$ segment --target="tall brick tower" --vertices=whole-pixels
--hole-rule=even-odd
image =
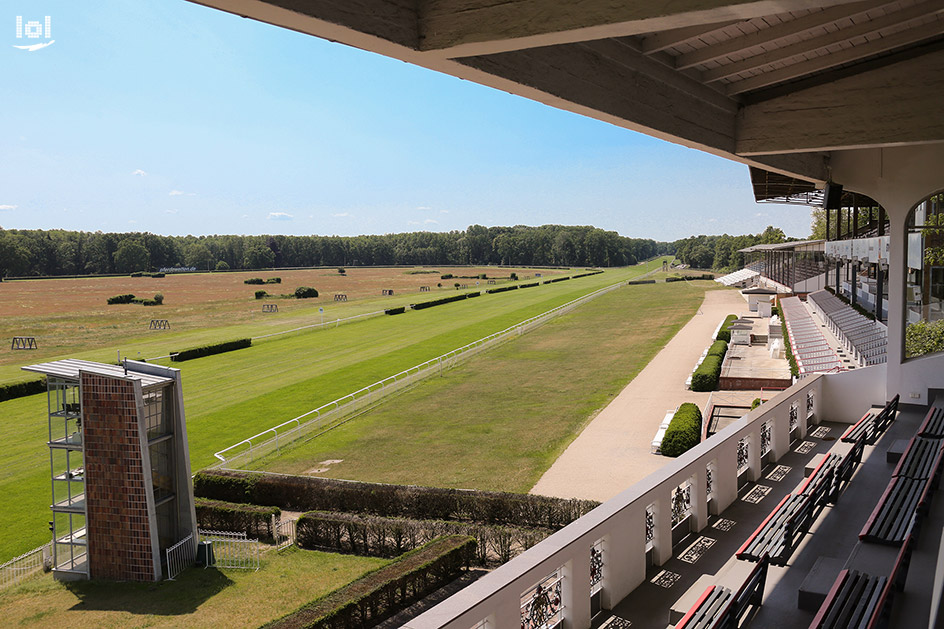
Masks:
[[[162,579],[164,551],[193,533],[190,543],[196,544],[196,525],[180,374],[180,370],[130,360],[119,366],[69,359],[29,366],[22,369],[46,374],[47,382],[52,501],[53,571],[57,579],[90,579],[154,581]]]

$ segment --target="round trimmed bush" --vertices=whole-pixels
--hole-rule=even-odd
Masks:
[[[303,287],[297,287],[294,293],[295,297],[299,299],[308,298],[317,298],[319,294],[317,290],[311,287]]]
[[[267,291],[263,290],[259,290],[255,291],[255,299],[257,300],[264,299],[268,295]]]
[[[693,403],[683,403],[676,412],[666,430],[661,446],[661,452],[664,456],[677,457],[698,444],[701,438],[701,431],[702,417],[700,409]]]
[[[722,358],[714,355],[708,355],[692,375],[691,388],[694,391],[701,392],[712,391],[717,388],[722,362]]]

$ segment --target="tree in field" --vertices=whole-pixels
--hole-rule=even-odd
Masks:
[[[274,266],[276,255],[270,248],[262,244],[253,244],[246,249],[243,260],[243,264],[244,268],[253,269],[269,268]]]
[[[115,266],[119,272],[131,272],[148,269],[149,257],[148,249],[136,239],[126,238],[119,243],[114,255]]]
[[[206,245],[199,242],[190,244],[186,247],[185,260],[187,266],[195,267],[198,269],[206,269],[211,268],[214,259],[212,253]]]

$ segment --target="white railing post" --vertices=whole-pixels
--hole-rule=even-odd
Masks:
[[[721,513],[737,500],[738,491],[737,438],[732,438],[721,444],[717,450],[715,469],[712,480],[713,500],[713,511],[716,516]]]
[[[754,430],[747,435],[749,445],[748,456],[748,463],[749,469],[747,473],[750,481],[756,482],[761,478],[762,470],[762,458],[760,432],[762,425],[768,418],[764,416],[764,419],[755,423]]]
[[[700,471],[696,471],[691,480],[692,484],[691,490],[692,494],[691,506],[692,512],[691,516],[692,522],[691,528],[693,532],[699,532],[707,526],[709,514],[708,506],[707,485],[706,472],[704,469]]]
[[[563,626],[567,629],[589,629],[591,620],[590,609],[590,546],[588,545],[584,553],[578,544],[572,559],[564,564],[562,568],[563,584],[562,592],[563,612]]]
[[[790,436],[789,404],[785,405],[781,404],[776,411],[773,420],[771,435],[771,448],[773,461],[778,461],[789,452],[790,446]]]
[[[672,536],[672,511],[671,506],[674,487],[661,487],[657,498],[654,502],[655,506],[653,559],[654,565],[661,566],[672,558],[673,551]]]

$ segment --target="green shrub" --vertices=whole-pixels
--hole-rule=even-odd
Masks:
[[[415,310],[419,310],[462,300],[479,295],[478,291],[472,293],[465,293],[419,303],[413,304],[412,307]]]
[[[337,271],[339,274],[345,274],[346,272],[345,268],[341,267],[339,267],[338,266]]]
[[[540,282],[533,282],[535,283],[521,284],[517,287],[522,289],[532,287],[539,286]]]
[[[46,381],[44,377],[36,380],[30,380],[4,384],[0,385],[0,402],[36,394],[43,393],[46,391]]]
[[[153,298],[154,302],[158,305],[162,305],[163,303],[164,297],[162,293],[156,293]]]
[[[666,456],[677,457],[700,443],[701,438],[702,418],[700,409],[693,403],[686,402],[680,405],[669,424],[661,444],[661,453]]]
[[[905,332],[905,356],[909,358],[944,351],[944,319],[933,322],[922,321],[908,325]]]
[[[268,296],[268,295],[267,291],[263,290],[258,290],[254,293],[256,301],[257,300],[263,299]]]
[[[150,277],[155,278],[163,278],[165,277],[165,273],[159,272],[155,272],[157,273],[152,273],[151,272]]]
[[[194,502],[198,528],[222,531],[245,532],[248,537],[274,539],[273,522],[273,516],[277,521],[280,517],[281,511],[278,507],[229,502],[195,497]]]
[[[761,398],[756,398],[752,401],[750,409],[753,410],[762,404],[762,402]]]
[[[317,298],[319,294],[317,290],[312,287],[297,287],[294,293],[295,298],[299,299],[310,298]]]
[[[224,342],[193,348],[171,353],[171,361],[180,362],[197,358],[231,351],[252,346],[250,337],[236,340]]]
[[[134,294],[124,294],[107,298],[107,305],[121,304],[125,304],[132,303],[135,298]]]
[[[652,279],[647,279],[649,280],[633,280],[627,281],[627,285],[635,285],[648,284],[652,284],[656,283],[656,280]]]
[[[145,276],[143,271],[135,271],[137,272],[132,272],[129,277],[136,278]]]
[[[442,288],[442,283],[440,282],[441,283],[437,283],[437,287],[440,288]]]
[[[487,273],[482,273],[478,275],[478,279],[482,279],[483,280],[487,279]]]
[[[699,392],[713,391],[717,388],[722,362],[722,358],[715,355],[708,355],[693,373],[691,383],[691,390]]]
[[[791,376],[798,377],[799,373],[798,365],[792,351],[792,347],[788,333],[785,319],[782,317],[780,322],[785,352],[788,362],[790,368]]]
[[[463,536],[451,536],[435,540],[424,546],[405,554],[383,567],[369,573],[347,585],[318,599],[279,619],[262,626],[267,629],[343,629],[374,626],[455,579],[470,563],[475,551],[475,539]]]
[[[366,556],[394,557],[444,535],[460,534],[474,537],[478,543],[474,562],[479,565],[501,565],[552,533],[549,529],[526,528],[433,520],[422,520],[316,511],[306,513],[296,522],[297,544],[301,548]]]
[[[454,277],[453,274],[449,273],[441,275],[441,280],[448,280],[453,278]]]
[[[220,271],[225,271],[230,269],[230,265],[225,261],[223,260],[219,260],[215,266],[215,270]]]
[[[725,319],[721,326],[718,333],[716,337],[717,340],[722,340],[730,343],[731,337],[730,330],[728,330],[728,326],[735,320],[738,318],[737,315],[729,314]]]
[[[518,280],[518,276],[517,273],[513,272],[511,272],[509,277],[510,277],[511,280],[516,281]]]
[[[196,474],[193,481],[195,495],[224,501],[276,506],[289,511],[331,511],[428,520],[463,521],[557,530],[583,515],[599,504],[593,501],[571,500],[528,494],[450,489],[347,481],[307,476],[280,475],[219,470],[205,470]]]
[[[386,309],[385,312],[386,315],[394,315],[401,314],[405,312],[405,307],[401,307]]]
[[[488,289],[484,292],[491,294],[495,294],[508,291],[520,289],[520,285],[509,285],[511,286],[506,286],[490,289]]]
[[[264,280],[261,278],[249,278],[244,280],[244,284],[253,285],[260,285],[264,284]]]
[[[780,311],[778,306],[772,306],[771,309],[771,316],[778,316],[780,315]]]
[[[728,346],[728,342],[721,340],[716,340],[710,347],[707,353],[708,356],[718,356],[722,358],[725,356]]]
[[[266,284],[281,284],[281,278],[279,277],[274,277],[272,278],[267,278],[265,281]]]

